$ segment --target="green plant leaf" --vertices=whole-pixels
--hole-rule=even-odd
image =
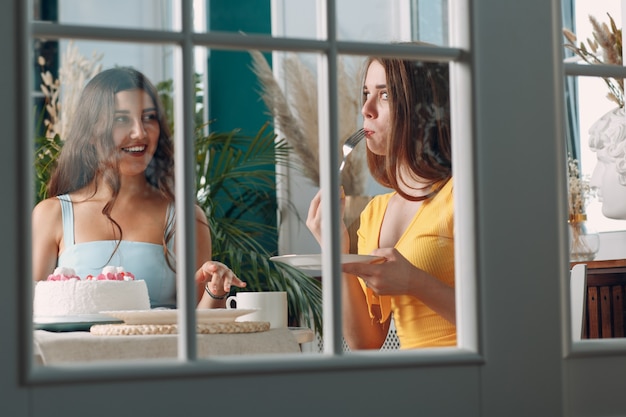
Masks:
[[[213,249],[213,258],[228,265],[248,285],[244,291],[286,291],[288,295],[290,324],[313,326],[318,333],[322,334],[321,282],[289,266],[278,266],[268,260],[274,253],[268,251],[266,243],[267,236],[277,236],[277,227],[274,218],[277,208],[275,195],[276,183],[276,165],[289,166],[289,147],[284,140],[278,140],[266,123],[253,137],[241,135],[238,130],[227,132],[214,132],[204,136],[205,126],[200,126],[197,130],[195,146],[196,152],[196,186],[198,203],[206,214],[212,231]]]

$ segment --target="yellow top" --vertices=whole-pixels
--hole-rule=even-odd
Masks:
[[[414,265],[449,285],[454,286],[455,273],[454,260],[453,180],[451,179],[432,199],[424,201],[407,229],[394,247]],[[372,304],[379,304],[382,315],[381,322],[386,321],[392,312],[400,343],[402,349],[422,347],[451,346],[456,345],[456,327],[451,323],[432,310],[417,298],[408,295],[392,296],[377,296],[359,279],[367,299],[370,317],[374,318],[371,309]],[[360,254],[369,254],[378,247],[380,229],[389,200],[396,192],[375,196],[362,213],[358,235],[358,250]]]

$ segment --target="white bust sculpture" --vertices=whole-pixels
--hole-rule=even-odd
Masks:
[[[597,190],[598,197],[602,204],[602,212],[605,217],[613,219],[626,219],[626,114],[623,108],[618,108],[607,113],[594,123],[590,129],[589,145],[592,151],[596,151],[597,161],[589,185]]]

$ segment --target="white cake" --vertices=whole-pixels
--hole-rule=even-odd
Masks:
[[[53,274],[49,276],[48,280],[38,282],[34,289],[33,312],[34,316],[59,316],[97,314],[103,311],[126,310],[145,310],[150,309],[150,305],[147,287],[144,280],[135,280],[133,275],[120,268],[110,267],[105,267],[102,273],[96,277],[89,276],[82,280],[76,276],[72,268],[57,268]]]

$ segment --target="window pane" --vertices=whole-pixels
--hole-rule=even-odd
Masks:
[[[447,0],[430,1],[418,0],[340,0],[336,2],[336,16],[337,22],[336,35],[338,40],[344,41],[391,42],[417,40],[443,46],[448,45],[448,15]],[[268,2],[260,2],[253,0],[238,0],[235,8],[231,0],[210,1],[206,11],[206,19],[201,18],[203,4],[196,4],[194,8],[196,19],[195,30],[199,32],[209,31],[238,32],[257,35],[270,35],[274,37],[281,37],[307,39],[326,39],[326,33],[318,33],[317,19],[319,12],[316,0],[287,0]]]
[[[577,139],[579,146],[579,155],[578,159],[580,163],[581,175],[590,181],[598,162],[598,154],[590,146],[590,137],[593,132],[597,132],[598,124],[594,130],[593,125],[609,112],[613,111],[618,107],[606,97],[608,90],[606,83],[602,78],[592,77],[567,77],[577,87],[578,99],[576,103],[577,109],[576,127],[579,133]],[[593,191],[586,207],[586,212],[589,226],[598,232],[608,232],[624,230],[623,220],[610,218],[604,215],[602,211],[603,204],[600,197]],[[604,252],[611,249],[606,245],[601,245],[600,250]],[[599,257],[605,257],[600,252]]]
[[[122,141],[134,131],[130,109],[123,109],[123,117],[101,120],[107,109],[90,113],[87,109],[102,97],[74,104],[76,97],[89,80],[101,71],[132,67],[142,72],[156,87],[173,139],[182,140],[184,122],[194,121],[194,192],[211,232],[211,258],[228,266],[247,284],[245,291],[285,291],[288,299],[288,325],[296,330],[272,329],[274,340],[290,342],[275,350],[275,346],[258,340],[237,353],[283,353],[306,351],[321,352],[324,344],[321,334],[323,320],[322,313],[320,271],[303,270],[270,261],[270,257],[285,253],[319,253],[321,249],[304,223],[311,200],[319,188],[319,181],[310,171],[326,169],[324,157],[319,157],[319,140],[327,140],[328,135],[316,126],[330,109],[325,103],[320,107],[318,76],[319,54],[195,48],[194,102],[181,113],[182,82],[179,63],[180,53],[173,45],[62,39],[57,41],[35,40],[34,80],[44,86],[33,94],[38,106],[35,116],[37,139],[48,148],[37,148],[38,200],[42,199],[55,157],[67,138],[90,139],[70,132],[68,126],[74,119],[78,130],[92,131],[101,154],[116,136],[106,136],[123,118],[129,127]],[[436,230],[413,232],[417,238],[404,244],[408,250],[426,246],[446,249],[435,255],[434,270],[408,253],[410,259],[453,294],[443,313],[427,311],[428,299],[419,304],[422,311],[438,322],[426,339],[419,339],[423,329],[399,304],[402,300],[385,298],[383,330],[391,335],[380,343],[383,350],[402,348],[456,345],[454,318],[454,246],[451,180],[444,176],[428,177],[432,190],[446,189],[443,211],[435,210]],[[132,228],[137,225],[115,209],[125,205],[120,197],[109,214],[116,223],[111,223],[98,209],[92,217],[84,214],[97,194],[82,194],[91,177],[78,188],[66,187],[53,194],[72,192],[81,201],[73,203],[76,243],[85,244],[97,241],[147,243],[164,252],[163,242],[173,242],[164,231],[165,215],[157,228],[149,227],[148,239]],[[406,124],[426,136],[442,158],[437,164],[450,175],[450,118],[448,65],[414,61],[403,68],[437,80],[437,102],[425,98]],[[346,218],[351,234],[351,254],[358,253],[356,232],[362,210],[372,198],[390,192],[392,185],[379,177],[377,182],[369,172],[365,157],[366,139],[354,148],[341,175],[346,198]],[[366,56],[340,55],[338,62],[338,112],[340,143],[366,123],[362,110]],[[169,274],[168,293],[154,296],[155,288],[147,284],[152,308],[176,308],[175,272],[164,258],[163,269]],[[52,255],[43,266],[40,248],[34,250],[36,280],[42,280],[54,271],[56,260]],[[90,273],[96,277],[105,265],[126,266],[123,251],[114,249],[120,258],[106,256]],[[268,98],[283,98],[290,113],[286,124]],[[120,165],[128,155],[141,156],[143,145],[123,146]],[[129,356],[98,356],[98,350],[85,349],[98,359],[141,358],[142,352],[128,351]],[[206,349],[208,337],[198,336],[199,358],[217,353]],[[91,222],[84,219],[102,219],[113,231],[109,239],[104,239],[97,221]],[[154,314],[173,315],[153,311],[139,316],[139,325],[153,325]],[[166,208],[143,203],[138,205],[144,217]],[[84,342],[99,344],[85,333],[69,341],[80,349]],[[146,257],[140,256],[138,268],[123,266],[126,271],[139,276]],[[64,335],[45,335],[39,342],[57,344]],[[57,241],[55,256],[67,250],[64,236]],[[297,153],[304,139],[314,159]],[[391,228],[407,229],[412,214],[395,216],[408,221]],[[176,344],[162,350],[168,358],[176,355]],[[128,92],[125,86],[114,95],[113,110],[117,109],[119,94]],[[266,65],[266,75],[253,68],[253,61]],[[164,332],[168,330],[134,329],[127,332]],[[264,79],[277,84],[264,93]],[[399,318],[397,330],[390,316],[391,311]],[[398,21],[390,18],[383,26],[393,27]],[[95,357],[82,356],[67,360],[91,360]],[[307,346],[314,331],[319,338]],[[106,324],[111,329],[119,329],[119,323]],[[399,239],[400,235],[391,237],[386,246]],[[365,256],[376,246],[360,250]],[[409,94],[421,94],[423,85]],[[106,190],[109,185],[101,185],[95,192]],[[198,296],[207,297],[203,285]],[[130,96],[124,105],[136,103]],[[337,145],[337,155],[341,155],[343,146]],[[445,139],[438,136],[441,131],[447,131]],[[140,118],[142,125],[153,121]],[[405,302],[411,295],[402,292]],[[86,271],[76,271],[83,279]],[[231,295],[240,292],[233,286]],[[354,40],[362,40],[356,31]],[[79,163],[87,154],[80,153]],[[58,236],[65,232],[60,226]]]
[[[597,154],[589,146],[590,134],[593,124],[610,111],[618,107],[623,98],[623,80],[609,77],[604,78],[587,76],[567,77],[567,103],[569,122],[569,151],[580,163],[581,175],[590,179],[597,164]],[[575,18],[571,24],[564,26],[575,34],[577,39],[575,44],[579,49],[582,42],[587,50],[599,58],[603,64],[621,65],[622,54],[621,49],[621,38],[616,37],[611,25],[611,18],[619,31],[622,26],[622,12],[620,3],[604,2],[600,3],[588,0],[575,0],[574,5],[574,14]],[[607,232],[624,230],[623,221],[609,218],[602,213],[602,204],[598,198],[592,198],[588,201],[587,212],[588,223],[591,228],[599,232]],[[584,53],[579,50],[577,55],[569,49],[566,62],[576,62],[582,65],[588,65],[579,55]],[[606,41],[606,46],[599,45],[594,53],[590,42],[595,36]],[[610,243],[600,245],[599,257],[612,256],[608,251]],[[599,62],[589,55],[585,55],[594,64]],[[592,24],[591,17],[598,25]],[[570,43],[565,39],[566,44]]]
[[[276,103],[285,95],[289,106],[275,111],[279,136],[284,135],[294,148],[295,165],[290,172],[289,181],[281,190],[283,195],[291,198],[288,203],[298,210],[297,217],[286,209],[281,234],[281,253],[302,255],[286,259],[294,264],[310,262],[303,270],[313,276],[321,276],[322,265],[313,266],[313,254],[320,253],[320,245],[304,223],[312,200],[320,189],[320,174],[325,168],[318,152],[319,142],[328,140],[327,134],[319,129],[317,109],[317,85],[311,75],[317,73],[315,57],[304,54],[274,54],[274,63],[281,66],[277,74],[280,90],[268,89],[264,97],[270,108],[277,109]],[[372,223],[359,224],[361,213],[374,196],[384,199],[382,195],[392,192],[391,185],[380,185],[369,172],[366,160],[366,148],[375,144],[377,139],[367,139],[360,142],[349,155],[341,175],[341,183],[346,194],[344,219],[349,233],[351,254],[367,255],[378,246],[379,240],[365,231],[379,228]],[[337,149],[340,156],[343,143],[358,129],[364,126],[372,131],[383,128],[386,122],[380,122],[363,108],[366,57],[341,55],[338,60],[338,118],[339,142]],[[433,240],[424,239],[424,230],[413,229],[397,246],[412,262],[427,270],[433,279],[438,279],[454,288],[454,275],[453,236],[446,233],[452,230],[452,217],[443,217],[432,222],[442,226],[427,233]],[[406,310],[411,308],[408,295],[404,295],[405,305],[400,301],[402,297],[384,298],[385,302],[392,302],[394,314],[402,317],[400,330],[404,340],[404,347],[433,346],[440,343],[456,344],[454,327],[438,314],[436,320],[441,320],[441,327],[451,331],[440,336],[439,341],[419,340],[421,320],[407,317]],[[440,70],[445,90],[437,99],[441,117],[445,120],[443,130],[449,129],[449,89],[446,64],[427,64],[415,61],[403,76],[424,67],[434,71]],[[437,252],[436,267],[430,269],[409,254],[419,246],[422,252],[432,244],[444,250]],[[387,328],[391,322],[386,314],[380,345],[384,351],[398,348],[400,344],[395,327]],[[409,125],[419,127],[422,123],[436,125],[440,119],[427,121],[430,113],[411,114]],[[414,228],[431,222],[416,221],[411,227],[408,219],[413,218],[415,212],[394,218],[408,218],[406,223],[386,227]],[[380,241],[381,247],[396,246],[389,241]],[[432,109],[432,100],[417,106]],[[426,135],[435,140],[436,134],[430,130]],[[350,297],[366,297],[356,291]],[[325,279],[322,285],[329,285],[333,279]],[[360,226],[364,237],[356,235]],[[346,325],[344,332],[351,331],[351,325]],[[375,85],[386,83],[384,77]],[[373,218],[370,210],[371,222],[381,221]],[[392,69],[399,64],[389,63]],[[385,314],[391,312],[387,304]],[[360,312],[367,315],[367,307]],[[381,130],[380,137],[385,137]],[[359,251],[357,239],[361,247]]]
[[[33,19],[38,20],[50,20],[69,25],[104,26],[134,29],[172,30],[175,24],[173,4],[173,0],[115,0],[109,1],[104,4],[97,0],[39,0],[35,2]]]
[[[206,215],[212,238],[211,258],[229,266],[247,284],[246,291],[286,291],[289,304],[289,325],[298,329],[267,329],[265,321],[246,320],[242,323],[234,322],[238,310],[204,310],[198,313],[200,332],[198,339],[198,357],[237,354],[300,353],[300,344],[310,343],[313,333],[308,327],[321,326],[319,282],[301,273],[278,268],[268,259],[277,253],[277,233],[276,164],[287,164],[285,143],[275,138],[267,111],[260,103],[257,80],[250,68],[251,55],[247,52],[218,50],[208,51],[198,47],[193,112],[195,131],[195,186],[198,205]],[[136,277],[136,281],[146,281],[150,300],[150,306],[116,304],[99,310],[141,310],[101,316],[97,311],[86,312],[71,302],[75,296],[85,308],[95,308],[92,300],[68,290],[60,290],[66,302],[62,304],[49,293],[65,283],[50,282],[38,283],[35,289],[35,328],[49,330],[89,330],[89,324],[101,324],[86,332],[51,333],[39,330],[35,336],[43,363],[50,364],[80,361],[176,357],[176,335],[153,338],[172,331],[177,318],[175,312],[158,309],[176,307],[175,274],[166,262],[156,262],[152,257],[163,258],[162,241],[169,238],[164,229],[166,208],[157,203],[153,209],[144,201],[130,213],[116,211],[116,207],[125,207],[122,189],[110,215],[120,226],[122,235],[102,236],[101,220],[109,224],[98,208],[95,212],[89,208],[100,203],[99,194],[110,186],[100,183],[96,197],[84,192],[92,183],[82,187],[66,179],[72,199],[75,245],[70,248],[64,228],[61,243],[51,243],[57,249],[44,256],[37,243],[47,235],[43,231],[34,238],[35,280],[44,279],[53,273],[58,251],[62,254],[58,264],[72,268],[82,280],[88,273],[98,277],[104,265],[121,266]],[[128,171],[126,153],[133,153],[136,160],[145,150],[136,148],[151,143],[148,137],[134,138],[139,119],[147,132],[153,121],[134,118],[137,108],[128,80],[117,86],[117,75],[100,86],[96,95],[81,100],[78,108],[72,107],[85,84],[97,74],[131,66],[140,70],[155,84],[174,138],[182,136],[181,120],[174,120],[181,85],[173,69],[174,48],[163,46],[62,40],[57,74],[48,73],[47,59],[37,60],[37,77],[41,77],[42,91],[36,95],[41,105],[36,118],[39,146],[35,157],[40,180],[36,190],[44,190],[59,149],[66,148],[66,136],[74,143],[87,142],[92,136],[99,155],[108,154],[107,120],[99,118],[108,111],[103,98],[115,91],[115,108],[120,114],[111,120],[113,140],[129,143],[120,159],[120,169]],[[120,248],[96,251],[104,257],[96,261],[93,254],[71,255],[107,241],[114,242],[121,239]],[[157,253],[129,255],[130,246],[136,250],[143,243]],[[87,160],[91,147],[88,143],[74,162],[81,163]],[[153,216],[158,227],[134,228]],[[244,345],[231,333],[249,333]],[[124,323],[97,323],[107,317],[112,320],[121,318]],[[88,105],[102,107],[94,111],[84,111]],[[86,134],[73,134],[71,129],[84,129]],[[146,277],[146,267],[158,266]],[[108,83],[114,83],[115,90],[106,90]],[[159,346],[154,350],[144,349],[144,345]],[[198,246],[195,252],[201,252],[208,246]],[[150,62],[162,62],[160,67],[151,66]],[[168,250],[176,251],[171,239]],[[132,60],[139,55],[150,60]],[[129,287],[136,282],[125,283],[115,283]],[[103,230],[120,230],[110,225]],[[135,348],[123,349],[129,342]],[[46,259],[51,263],[49,268],[43,264]],[[164,272],[161,281],[154,282]]]
[[[427,1],[423,0],[365,0],[361,1],[353,0],[340,0],[336,2],[338,23],[337,38],[341,40],[377,42],[420,41],[442,46],[448,45],[448,0]]]
[[[37,81],[35,124],[35,214],[33,218],[33,259],[35,338],[42,362],[49,364],[65,362],[116,359],[116,354],[98,356],[104,345],[89,334],[90,325],[107,335],[118,331],[147,332],[146,328],[126,326],[117,317],[100,313],[105,310],[143,310],[174,307],[176,303],[176,279],[173,238],[168,233],[176,228],[170,205],[174,191],[173,151],[174,144],[170,135],[172,100],[163,100],[168,104],[161,108],[159,96],[170,97],[176,85],[173,81],[173,50],[171,46],[68,40],[59,40],[57,55],[36,56],[34,76]],[[119,359],[143,357],[142,350],[121,349]],[[135,178],[139,193],[128,193],[128,178]],[[88,281],[90,275],[95,279],[109,278],[101,282]],[[152,88],[142,79],[142,74],[152,83]],[[79,277],[81,281],[67,279],[72,275]],[[129,195],[138,200],[130,204]]]
[[[622,59],[621,38],[613,27],[611,21],[615,23],[616,29],[621,29],[622,12],[620,2],[599,2],[591,0],[574,0],[573,19],[565,24],[565,39],[568,61],[583,64],[592,64],[621,65]]]
[[[579,297],[571,299],[573,303],[584,303],[582,338],[586,339],[623,337],[624,333],[622,305],[614,302],[623,298],[624,233],[623,221],[626,217],[625,193],[626,189],[620,182],[619,165],[624,156],[622,148],[624,116],[623,109],[623,78],[604,77],[601,72],[585,76],[566,76],[567,142],[568,153],[573,160],[568,166],[570,260],[586,264],[586,282],[583,301]],[[622,11],[620,2],[596,2],[588,0],[577,0],[564,6],[566,55],[566,64],[575,63],[581,65],[580,70],[570,65],[568,74],[588,73],[598,64],[622,66]],[[573,220],[576,214],[582,214],[586,218],[584,231],[574,226]],[[580,304],[574,304],[571,311],[576,311]],[[571,5],[573,17],[567,17]],[[610,315],[600,313],[613,310]],[[581,200],[576,199],[577,195],[583,196]],[[587,256],[581,252],[590,252]]]

